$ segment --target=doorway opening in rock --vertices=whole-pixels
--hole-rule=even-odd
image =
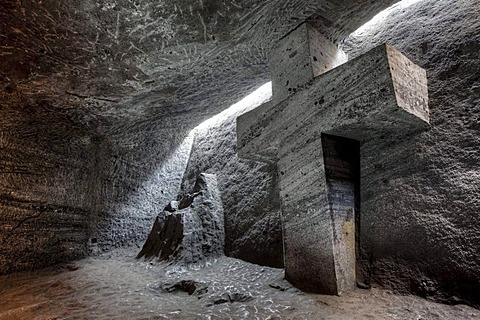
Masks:
[[[360,141],[333,135],[322,134],[322,145],[324,161],[328,203],[330,207],[331,218],[335,252],[335,271],[337,279],[340,283],[340,287],[344,288],[354,286],[356,282],[356,263],[358,260],[359,241],[360,237],[359,231],[360,221]]]

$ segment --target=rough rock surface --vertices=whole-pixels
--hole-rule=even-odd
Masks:
[[[193,1],[104,0],[98,1],[0,0],[0,200],[0,273],[39,267],[143,240],[148,234],[152,217],[177,193],[188,155],[188,144],[181,144],[191,129],[268,79],[266,56],[275,42],[311,15],[330,32],[332,38],[341,39],[381,9],[395,1],[385,0],[367,4],[310,0],[242,1]],[[243,251],[242,245],[232,249]]]
[[[455,302],[461,298],[479,306],[480,278],[480,216],[480,86],[480,42],[479,1],[421,1],[407,8],[398,8],[379,22],[379,26],[370,26],[350,36],[344,44],[344,49],[352,58],[383,42],[389,42],[415,63],[426,69],[429,83],[430,129],[418,136],[405,139],[401,144],[389,145],[389,153],[377,154],[378,145],[366,143],[362,148],[368,156],[362,160],[363,176],[372,176],[374,172],[383,174],[375,181],[370,181],[377,191],[361,199],[368,204],[369,215],[363,215],[361,225],[363,259],[362,264],[368,277],[378,284],[405,292],[411,292],[442,301]]]
[[[355,288],[355,240],[349,226],[355,227],[353,220],[358,213],[353,214],[354,207],[347,205],[347,195],[342,195],[332,202],[333,189],[326,179],[332,171],[349,172],[345,163],[352,159],[334,151],[349,142],[340,141],[328,143],[324,134],[353,139],[359,144],[369,143],[377,146],[376,153],[389,153],[388,148],[381,148],[384,139],[379,137],[395,137],[400,141],[428,127],[427,81],[425,71],[415,66],[391,46],[382,45],[357,58],[329,71],[302,85],[301,89],[276,105],[269,102],[237,118],[238,154],[246,157],[265,156],[265,149],[271,152],[271,161],[277,162],[281,203],[285,268],[287,279],[298,287],[311,292],[336,294]],[[376,176],[362,176],[361,194],[376,194],[376,189],[369,183]],[[366,206],[361,201],[360,214]],[[355,142],[348,148],[355,149]],[[291,39],[285,38],[287,44]]]
[[[195,263],[210,258],[224,255],[224,241],[225,237],[224,226],[224,213],[215,175],[201,173],[196,181],[192,193],[185,196],[178,201],[172,201],[157,217],[150,233],[141,251],[136,257],[148,259],[156,257],[160,260],[174,261],[184,263]]]
[[[199,172],[216,172],[218,179],[225,215],[225,248],[226,254],[254,263],[279,267],[283,266],[283,256],[282,235],[279,211],[279,203],[277,181],[277,172],[275,164],[265,164],[238,158],[236,142],[236,117],[241,114],[257,106],[271,97],[271,86],[267,84],[260,89],[259,96],[251,96],[231,107],[195,129],[195,140],[182,184],[182,190],[187,190]]]
[[[0,273],[38,267],[83,256],[92,251],[104,250],[147,238],[153,218],[178,191],[189,152],[188,144],[181,144],[192,128],[268,80],[266,56],[277,40],[313,14],[329,38],[340,41],[378,12],[396,1],[320,1],[316,0],[232,1],[108,1],[0,0],[0,235]],[[380,202],[382,208],[363,224],[370,235],[363,246],[372,254],[363,258],[373,281],[386,286],[435,298],[450,299],[456,292],[466,297],[478,291],[479,249],[479,122],[479,0],[424,0],[400,9],[368,30],[353,36],[344,43],[344,49],[352,58],[387,40],[428,72],[432,130],[385,155],[382,166],[371,159],[369,170],[384,170],[386,177],[375,182],[380,190],[396,197],[394,202]],[[226,228],[235,232],[237,224],[249,226],[227,240],[228,251],[244,258],[256,250],[255,239],[262,239],[268,224],[254,218],[245,223],[246,215],[226,217]],[[205,152],[198,150],[200,159],[217,159],[209,167],[232,163],[231,172],[248,171],[253,164],[245,164],[236,171],[232,156],[213,156],[215,149]],[[240,203],[245,209],[263,201],[255,198],[257,187],[239,189],[240,199],[230,195],[231,204]],[[272,175],[265,174],[255,178],[255,187],[272,183]],[[219,175],[220,187],[235,190],[238,179],[225,180]],[[233,125],[221,124],[233,139]],[[399,162],[406,165],[393,170]],[[264,220],[277,223],[274,217]]]
[[[132,259],[137,249],[128,251],[122,248],[94,257],[75,262],[78,270],[70,272],[61,265],[32,272],[19,273],[14,277],[0,275],[0,320],[27,319],[44,320],[59,319],[126,320],[154,319],[183,320],[206,319],[266,319],[289,320],[295,319],[310,320],[363,320],[412,319],[479,320],[480,310],[463,305],[444,305],[411,295],[396,295],[389,291],[376,288],[371,290],[357,290],[341,296],[312,295],[301,292],[284,280],[284,270],[260,266],[229,257],[221,257],[201,268],[197,266],[183,267],[173,264],[143,262]]]
[[[478,178],[480,149],[479,121],[480,117],[479,49],[480,23],[478,19],[479,1],[459,2],[452,6],[448,1],[423,1],[407,7],[401,5],[394,8],[375,25],[371,25],[350,36],[343,44],[343,48],[352,59],[384,42],[391,43],[415,63],[426,69],[429,81],[430,117],[431,129],[419,135],[400,138],[395,136],[383,137],[383,141],[371,141],[362,145],[362,181],[369,184],[362,187],[371,191],[362,195],[360,243],[362,255],[361,266],[365,280],[404,292],[412,292],[429,298],[451,303],[455,303],[462,300],[478,306],[479,278],[480,263],[478,249],[480,244],[478,211],[480,207]]]

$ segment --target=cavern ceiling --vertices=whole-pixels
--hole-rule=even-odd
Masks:
[[[313,19],[318,28],[335,41],[340,41],[376,13],[397,1],[328,1],[306,0],[245,1],[207,0],[190,1],[182,0],[162,1],[130,0],[106,1],[1,0],[0,22],[1,58],[0,64],[2,95],[8,95],[9,104],[18,99],[47,101],[60,109],[78,115],[74,118],[86,123],[96,117],[112,119],[123,118],[146,125],[166,116],[170,123],[187,112],[192,116],[187,118],[192,124],[213,114],[268,80],[267,55],[275,42],[306,19]]]

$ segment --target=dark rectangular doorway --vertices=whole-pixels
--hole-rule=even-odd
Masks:
[[[357,140],[326,134],[322,134],[322,143],[327,189],[327,196],[330,209],[333,233],[335,256],[335,268],[337,279],[340,285],[340,292],[349,287],[354,286],[356,282],[356,263],[358,254],[360,210],[360,144]]]

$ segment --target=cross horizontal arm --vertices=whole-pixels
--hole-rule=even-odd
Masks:
[[[429,122],[427,81],[425,71],[414,64],[399,52],[389,45],[382,45],[316,78],[295,94],[275,105],[269,102],[237,118],[238,156],[260,160],[273,160],[278,158],[278,146],[287,144],[296,149],[311,140],[320,138],[321,133],[328,133],[364,141],[387,132],[410,132],[425,128]]]

